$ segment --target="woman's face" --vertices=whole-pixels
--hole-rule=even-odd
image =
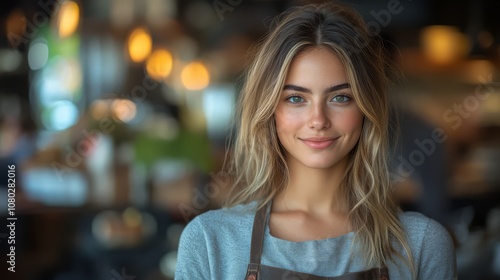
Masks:
[[[289,165],[302,165],[311,168],[332,168],[340,162],[347,160],[347,156],[359,139],[363,121],[363,115],[354,100],[343,65],[336,54],[325,48],[312,48],[300,53],[292,60],[275,114],[276,127],[279,140],[286,151],[286,159]]]

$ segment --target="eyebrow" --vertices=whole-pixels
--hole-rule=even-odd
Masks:
[[[288,84],[283,87],[283,90],[292,90],[307,93],[312,93],[312,91],[310,89],[299,86]],[[324,93],[328,93],[336,91],[343,89],[350,88],[350,84],[348,83],[344,83],[338,85],[332,86],[328,88],[324,91]]]

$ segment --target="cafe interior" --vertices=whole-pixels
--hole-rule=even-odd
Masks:
[[[228,185],[222,166],[231,149],[227,139],[233,131],[234,108],[244,80],[243,74],[252,59],[251,49],[267,32],[274,16],[293,6],[321,1],[261,0],[18,0],[0,2],[0,219],[0,279],[81,280],[174,279],[180,233],[187,223],[200,213],[219,208],[227,193]],[[397,112],[394,117],[399,120],[400,136],[392,161],[394,166],[391,174],[402,209],[419,212],[438,221],[448,229],[456,245],[458,279],[481,280],[500,279],[500,15],[500,2],[495,0],[374,0],[345,0],[363,16],[370,30],[380,36],[397,73],[390,90]],[[9,237],[15,233],[15,273],[8,270],[11,259]],[[15,217],[15,232],[6,226]],[[10,192],[15,177],[15,201]]]

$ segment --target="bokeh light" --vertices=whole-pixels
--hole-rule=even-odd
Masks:
[[[423,29],[421,36],[422,43],[425,54],[434,62],[438,64],[446,64],[451,63],[457,59],[465,56],[469,50],[469,44],[465,35],[459,32],[457,28],[449,26],[429,26]]]
[[[79,114],[78,108],[76,106],[73,102],[66,100],[61,100],[54,103],[46,107],[42,114],[42,122],[44,126],[48,129],[57,131],[64,130],[71,127],[77,122]]]
[[[16,36],[22,36],[25,31],[26,23],[26,18],[22,10],[16,9],[11,12],[8,16],[5,23],[6,30],[6,34],[9,39],[13,38]]]
[[[81,96],[79,90],[82,82],[81,69],[78,61],[74,59],[68,59],[61,57],[55,57],[50,59],[42,70],[34,76],[34,88],[37,93],[41,106],[47,106],[58,100],[78,100]]]
[[[65,1],[61,6],[59,12],[58,22],[58,26],[59,36],[63,38],[71,36],[76,30],[78,26],[79,20],[79,16],[80,10],[78,4],[72,1]]]
[[[43,68],[46,64],[48,60],[49,54],[49,49],[47,43],[43,41],[38,41],[40,42],[36,42],[32,43],[29,49],[28,54],[28,62],[30,69],[35,70],[37,70]]]
[[[130,227],[137,227],[141,225],[142,221],[142,215],[136,208],[132,207],[127,207],[122,214],[122,218],[125,224]]]
[[[133,30],[129,37],[128,44],[128,49],[131,60],[135,62],[139,62],[144,61],[148,57],[151,52],[152,46],[152,40],[150,34],[143,28],[138,28]]]
[[[153,52],[147,61],[146,68],[148,75],[157,80],[160,80],[168,77],[171,72],[173,63],[173,59],[171,53],[166,50],[160,49]]]
[[[494,38],[493,36],[490,32],[486,31],[481,31],[477,36],[478,43],[484,48],[488,48],[492,46],[494,42]]]
[[[136,115],[137,109],[135,103],[130,100],[126,99],[116,99],[118,100],[114,100],[111,106],[111,110],[113,114],[113,115],[116,119],[126,123],[127,122],[131,121]]]
[[[181,75],[181,79],[183,86],[189,90],[200,90],[208,86],[210,81],[210,78],[208,70],[202,63],[198,62],[192,62],[185,66],[182,71]]]
[[[15,71],[20,68],[22,62],[24,57],[21,53],[15,50],[11,49],[2,49],[4,50],[0,50],[0,72],[4,71],[5,72],[11,72]]]

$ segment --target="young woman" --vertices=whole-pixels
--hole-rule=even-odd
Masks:
[[[387,78],[380,40],[369,32],[361,18],[352,9],[336,4],[323,4],[297,7],[285,13],[265,39],[248,74],[239,102],[237,132],[229,170],[233,186],[225,208],[200,215],[189,223],[181,236],[175,279],[263,279],[455,279],[456,275],[454,248],[447,231],[436,222],[418,213],[401,213],[392,194],[388,168],[388,123]]]

